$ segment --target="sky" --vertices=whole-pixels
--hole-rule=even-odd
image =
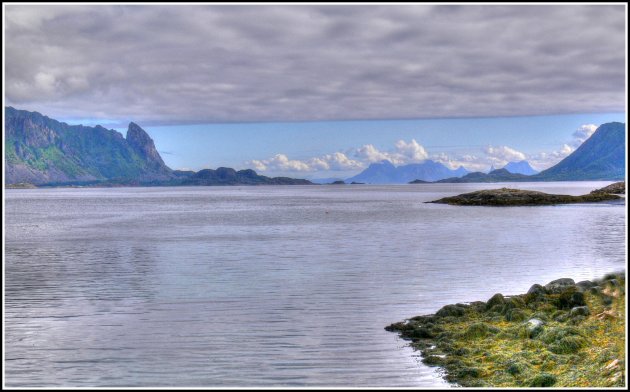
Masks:
[[[384,158],[398,165],[432,159],[453,168],[462,165],[470,170],[483,170],[526,158],[537,170],[549,167],[568,155],[603,122],[626,121],[626,36],[627,8],[625,4],[426,5],[422,4],[304,5],[131,5],[109,4],[56,5],[4,3],[4,104],[37,112],[72,124],[101,125],[124,132],[130,120],[140,124],[152,137],[166,164],[175,169],[198,169],[219,167],[252,168],[264,174],[308,178],[349,176]]]

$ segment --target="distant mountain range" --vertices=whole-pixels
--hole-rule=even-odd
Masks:
[[[515,173],[511,173],[504,168],[494,170],[488,173],[478,172],[473,172],[461,177],[453,177],[437,181],[441,183],[469,183],[492,182],[508,182],[531,181],[531,176]]]
[[[307,180],[279,177],[273,178],[259,175],[253,170],[236,170],[229,168],[205,169],[198,172],[172,170],[166,166],[149,135],[139,126],[133,122],[129,124],[126,137],[116,131],[99,126],[91,127],[79,125],[72,126],[49,118],[38,113],[5,107],[5,184],[66,185],[99,185],[108,186],[131,185],[202,185],[313,184]],[[551,168],[538,173],[525,161],[511,162],[503,168],[486,173],[479,172],[469,173],[463,166],[453,170],[440,163],[429,160],[397,167],[387,160],[372,164],[362,172],[345,180],[346,183],[391,184],[405,184],[411,182],[498,182],[596,180],[619,180],[625,178],[625,123],[614,122],[601,125],[576,151]],[[331,178],[322,180],[329,183],[341,180]]]
[[[353,181],[374,184],[394,184],[440,182],[489,182],[512,181],[521,181],[524,177],[538,173],[524,160],[517,162],[510,162],[502,169],[495,169],[493,166],[488,174],[479,172],[471,173],[462,166],[454,170],[449,168],[442,164],[431,160],[427,160],[421,163],[403,165],[396,167],[390,161],[384,160],[378,163],[374,163],[362,172],[345,180],[348,184]]]
[[[533,175],[539,172],[531,167],[529,163],[525,159],[517,162],[510,162],[502,168],[509,172],[514,174]]]
[[[511,173],[504,169],[494,170],[489,173],[475,172],[462,177],[453,177],[439,181],[455,183],[468,182],[507,182],[530,181],[570,181],[593,180],[620,180],[625,179],[625,144],[626,140],[625,131],[625,124],[617,122],[603,124],[578,148],[572,153],[554,166],[534,175],[527,175]]]
[[[378,163],[372,163],[367,169],[355,176],[345,179],[345,183],[358,182],[373,184],[405,184],[415,180],[419,180],[432,182],[451,177],[461,177],[469,172],[462,167],[453,170],[440,163],[429,160],[419,163],[404,165],[396,167],[389,160],[384,160]]]
[[[139,126],[131,121],[128,127],[126,138],[116,131],[97,126],[68,125],[37,113],[5,107],[5,184],[28,183],[38,185],[102,185],[106,186],[129,185],[200,185],[311,184],[310,181],[283,177],[273,178],[258,175],[254,170],[236,171],[230,168],[206,169],[198,172],[188,171],[174,171],[165,165],[150,136]]]

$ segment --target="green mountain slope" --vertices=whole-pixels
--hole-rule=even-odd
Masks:
[[[146,132],[134,123],[130,124],[126,140],[119,132],[106,129],[100,126],[92,127],[79,125],[73,126],[51,119],[36,112],[30,112],[7,107],[5,111],[5,183],[27,182],[37,184],[45,183],[121,179],[134,179],[141,182],[169,179],[173,177],[172,171],[164,163],[155,148],[153,141]]]

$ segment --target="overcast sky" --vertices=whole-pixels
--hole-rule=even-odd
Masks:
[[[148,128],[153,126],[231,122],[256,122],[524,116],[560,114],[625,113],[626,6],[622,5],[378,5],[184,5],[13,5],[5,5],[5,104],[21,109],[36,110],[57,119],[79,119],[113,125],[134,121]]]

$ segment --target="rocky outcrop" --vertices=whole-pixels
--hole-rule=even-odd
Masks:
[[[504,188],[499,189],[484,190],[467,193],[456,196],[443,198],[428,203],[438,203],[454,205],[483,206],[520,206],[549,205],[573,203],[585,203],[596,202],[620,199],[620,196],[602,192],[592,192],[586,195],[579,196],[548,194],[543,192]]]
[[[603,188],[598,189],[592,192],[597,192],[613,194],[625,194],[625,181],[620,181],[622,182],[617,182],[609,185]]]
[[[526,294],[507,296],[495,294],[487,302],[479,301],[444,306],[434,314],[418,316],[387,326],[386,330],[400,333],[401,337],[411,341],[411,346],[421,352],[423,364],[441,367],[446,380],[467,387],[618,387],[624,385],[625,327],[625,272],[606,275],[603,279],[576,283],[571,279],[557,279],[543,286],[535,283]]]
[[[167,174],[171,170],[167,168],[160,155],[155,147],[154,142],[148,134],[139,126],[133,122],[131,122],[128,127],[126,139],[130,146],[136,150],[139,154],[147,163],[147,165],[158,171],[163,171]]]

